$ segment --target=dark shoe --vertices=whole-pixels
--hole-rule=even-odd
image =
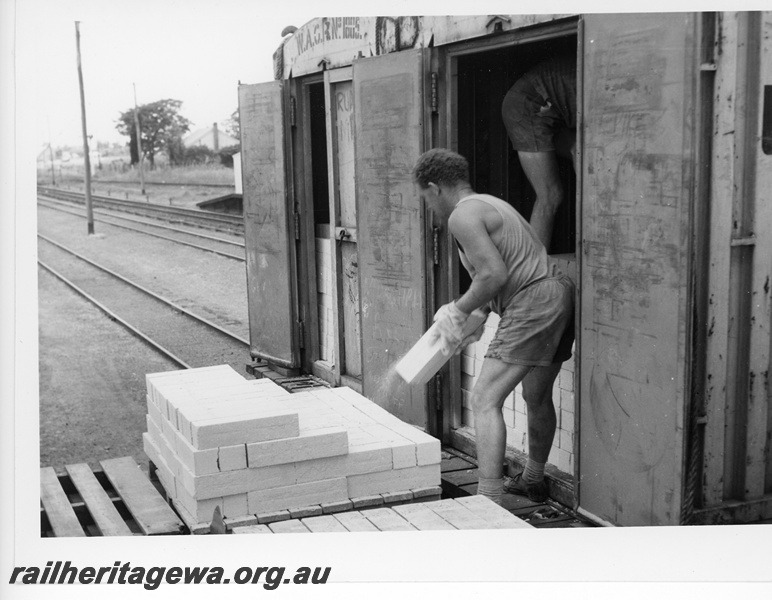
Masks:
[[[528,484],[522,480],[522,472],[512,477],[504,477],[504,491],[510,493],[526,496],[532,501],[537,502],[545,502],[549,497],[547,481],[543,480],[537,483]]]

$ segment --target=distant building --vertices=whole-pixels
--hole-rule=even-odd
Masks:
[[[219,151],[222,148],[239,144],[239,140],[219,130],[217,123],[213,123],[210,127],[199,129],[190,133],[183,137],[182,141],[185,147],[200,146],[205,146],[215,151]]]

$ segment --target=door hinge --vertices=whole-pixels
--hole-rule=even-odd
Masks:
[[[440,264],[440,237],[441,227],[434,227],[432,231],[433,245],[433,264],[436,265]]]
[[[296,100],[294,96],[291,96],[290,99],[289,112],[290,122],[290,126],[294,128],[296,124]]]
[[[435,395],[434,402],[435,412],[442,412],[442,374],[438,373],[434,379]]]
[[[295,240],[300,240],[300,216],[298,212],[294,212],[294,232]]]
[[[300,349],[305,349],[305,325],[303,320],[297,321],[298,327],[299,341],[299,345]]]
[[[431,72],[431,109],[432,113],[438,113],[438,74],[435,72]]]

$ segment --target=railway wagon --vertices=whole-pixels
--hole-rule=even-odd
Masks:
[[[772,517],[770,326],[772,252],[772,223],[772,13],[722,13],[512,15],[316,18],[289,34],[274,55],[275,81],[239,86],[251,355],[290,373],[311,373],[335,385],[351,386],[404,420],[474,455],[473,416],[466,400],[486,345],[486,337],[450,363],[426,386],[409,387],[393,374],[393,367],[427,328],[437,307],[459,295],[469,281],[439,220],[419,202],[409,172],[421,152],[433,147],[449,147],[469,158],[474,189],[504,198],[528,218],[535,198],[501,125],[500,100],[519,75],[541,58],[564,51],[577,58],[577,166],[560,165],[567,197],[558,214],[550,251],[577,280],[575,357],[565,364],[552,394],[560,420],[547,471],[554,497],[602,523],[627,526],[752,522]],[[509,462],[522,462],[527,439],[522,398],[518,389],[505,405]]]

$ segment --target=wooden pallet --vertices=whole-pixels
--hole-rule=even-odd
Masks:
[[[101,469],[92,470],[87,464],[67,465],[60,473],[51,467],[41,468],[41,537],[54,537],[157,535],[181,534],[186,530],[183,523],[130,456],[100,461]]]

